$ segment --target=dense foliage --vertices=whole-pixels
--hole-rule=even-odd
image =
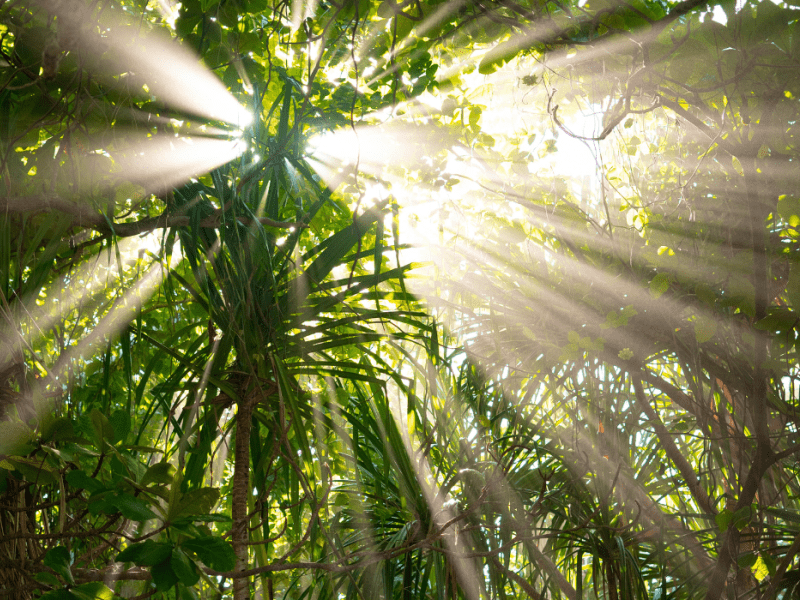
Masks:
[[[81,600],[123,598],[466,598],[790,598],[800,590],[798,307],[800,303],[800,203],[795,126],[800,108],[800,26],[795,5],[769,1],[555,0],[325,0],[307,3],[266,0],[3,0],[0,8],[0,594],[16,599]]]

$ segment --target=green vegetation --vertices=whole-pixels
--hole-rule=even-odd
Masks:
[[[279,0],[6,0],[0,3],[0,569],[0,598],[62,600],[253,598],[385,600],[787,598],[800,594],[800,371],[800,195],[796,125],[800,111],[800,14],[795,3],[749,0],[711,4],[694,0],[322,0],[308,3]]]

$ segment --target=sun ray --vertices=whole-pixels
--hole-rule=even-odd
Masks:
[[[74,346],[61,354],[56,362],[50,370],[51,376],[61,379],[65,377],[72,365],[93,355],[97,350],[122,331],[133,319],[139,309],[159,287],[170,269],[160,262],[154,261],[139,278],[133,286],[122,294],[111,306],[107,312],[98,320],[97,325]]]
[[[101,260],[103,253],[83,263],[76,269],[61,276],[45,288],[40,297],[27,299],[23,309],[25,328],[30,333],[24,338],[28,348],[37,345],[56,323],[64,322],[75,309],[83,310],[97,296],[104,293],[111,287],[117,286],[124,276],[130,276],[132,268],[136,266],[145,251],[155,249],[158,244],[158,234],[151,233],[145,236],[125,238],[118,241],[118,249],[123,262],[119,262],[110,254],[104,254],[107,258],[104,265]],[[7,339],[11,338],[16,327],[4,327],[2,338]],[[12,359],[10,353],[0,360],[0,370],[6,368]],[[145,301],[147,297],[142,297],[140,301]]]
[[[447,498],[436,481],[437,477],[431,468],[425,452],[420,451],[419,440],[411,436],[408,430],[408,423],[404,416],[408,412],[401,410],[400,403],[395,401],[392,415],[402,434],[402,439],[409,457],[412,461],[417,481],[430,509],[432,519],[447,550],[447,557],[452,563],[457,580],[468,600],[480,600],[485,594],[485,584],[480,575],[480,571],[475,557],[471,555],[473,551],[468,534],[460,533],[456,524],[461,519],[453,509],[452,503],[447,504]],[[394,387],[390,388],[395,392],[397,400],[406,396]]]
[[[206,119],[225,122],[243,128],[252,123],[252,115],[240,105],[219,79],[199,63],[194,55],[171,39],[163,32],[155,30],[147,31],[120,12],[106,9],[96,18],[90,8],[80,0],[57,1],[38,0],[39,4],[58,17],[62,28],[60,38],[68,50],[78,50],[94,76],[115,87],[140,89],[144,86],[169,106]]]
[[[188,181],[193,176],[204,173],[229,162],[241,155],[246,147],[246,143],[239,139],[219,139],[208,137],[193,137],[164,134],[156,134],[145,137],[139,136],[121,137],[121,142],[113,152],[114,162],[114,174],[142,185],[147,192],[160,192]]]

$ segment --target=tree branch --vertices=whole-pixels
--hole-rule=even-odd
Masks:
[[[114,566],[120,563],[116,563],[108,568],[102,569],[82,569],[78,568],[72,569],[76,579],[81,582],[99,581],[103,582],[109,579],[116,581],[129,581],[133,580],[138,581],[146,581],[152,579],[150,569],[141,567],[134,567],[127,570],[114,571]]]
[[[788,549],[786,554],[777,569],[775,574],[771,579],[769,586],[763,597],[767,599],[775,598],[778,590],[778,587],[786,571],[793,561],[795,557],[800,551],[800,534],[798,534],[792,544]]]
[[[539,600],[541,596],[530,583],[518,574],[505,567],[496,557],[492,556],[491,559],[492,563],[511,580],[521,587],[526,594],[533,600]]]
[[[0,198],[0,212],[13,213],[33,213],[57,211],[72,216],[75,226],[89,228],[104,234],[113,234],[118,237],[130,237],[169,227],[181,227],[190,225],[191,219],[188,215],[172,214],[165,212],[155,217],[147,217],[136,221],[110,224],[104,215],[97,212],[90,206],[77,204],[54,195],[35,195]],[[284,229],[295,228],[306,228],[307,224],[299,222],[288,222],[278,221],[265,217],[255,218],[235,217],[240,224],[250,225],[256,222],[266,226]],[[205,228],[218,228],[222,223],[223,212],[219,210],[199,222],[199,226]]]
[[[708,514],[716,514],[707,494],[700,484],[694,470],[675,443],[670,433],[648,401],[645,395],[641,377],[633,372],[632,377],[636,402],[640,410],[646,414],[669,458],[682,475],[694,498],[701,510]]]

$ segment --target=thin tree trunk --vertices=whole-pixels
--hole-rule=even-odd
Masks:
[[[733,511],[739,510],[753,502],[762,479],[776,459],[770,443],[768,423],[769,409],[767,404],[768,376],[763,364],[767,358],[769,339],[764,332],[753,330],[754,341],[753,354],[753,385],[748,404],[754,424],[756,447],[749,471],[739,491],[739,497]],[[753,257],[754,311],[755,322],[765,317],[770,300],[768,295],[769,269],[766,253],[766,236],[764,232],[766,213],[760,202],[753,156],[742,162],[745,174],[746,197],[751,219],[750,228]],[[730,570],[738,555],[740,534],[736,527],[729,527],[723,537],[723,542],[719,550],[717,563],[710,577],[706,600],[719,600]]]
[[[252,400],[249,394],[244,393],[237,405],[237,417],[235,441],[235,456],[232,492],[232,539],[233,549],[236,555],[235,571],[245,571],[248,567],[248,537],[247,502],[249,486],[249,475],[250,467],[249,446],[252,412]],[[249,582],[247,577],[238,577],[233,580],[234,600],[249,600]]]

